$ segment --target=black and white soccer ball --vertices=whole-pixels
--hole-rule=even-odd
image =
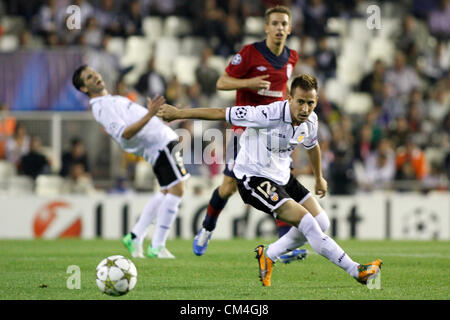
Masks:
[[[96,282],[99,289],[104,293],[113,296],[118,296],[126,294],[135,287],[137,280],[137,269],[132,261],[120,255],[115,255],[103,259],[98,265],[96,269]]]

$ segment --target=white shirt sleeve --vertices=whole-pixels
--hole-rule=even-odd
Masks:
[[[119,140],[123,138],[122,137],[123,132],[128,125],[123,121],[112,107],[104,107],[99,110],[99,118],[101,123],[109,135]]]
[[[281,118],[281,109],[279,103],[276,102],[268,105],[250,106],[235,106],[226,108],[226,121],[233,125],[245,127],[261,128],[265,128],[269,127],[276,126]]]
[[[317,115],[313,112],[308,119],[309,123],[308,124],[308,135],[303,139],[302,144],[305,149],[309,150],[313,148],[317,145],[318,145],[318,120]]]

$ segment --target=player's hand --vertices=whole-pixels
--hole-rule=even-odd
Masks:
[[[324,178],[320,177],[321,178],[316,179],[315,190],[316,195],[317,195],[321,198],[322,198],[326,195],[327,189],[328,187],[327,182]]]
[[[263,76],[259,76],[252,78],[248,79],[248,88],[255,90],[268,89],[270,88],[271,82],[264,80],[265,79],[269,77],[271,75],[261,75]]]
[[[147,108],[149,112],[152,116],[156,114],[161,106],[166,102],[165,98],[161,96],[158,95],[154,97],[153,100],[149,97],[147,97]]]
[[[164,104],[164,105],[160,107],[157,113],[157,116],[162,118],[165,121],[170,122],[170,121],[178,119],[176,116],[178,110],[176,107],[166,104]]]

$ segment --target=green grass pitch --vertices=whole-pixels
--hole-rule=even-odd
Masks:
[[[75,300],[94,299],[136,300],[140,299],[157,300],[251,300],[380,299],[450,299],[450,277],[448,273],[450,264],[450,241],[365,241],[351,240],[338,242],[354,260],[364,263],[380,257],[384,261],[380,281],[380,288],[371,290],[352,279],[342,270],[317,254],[308,246],[309,255],[306,260],[285,265],[277,262],[272,275],[272,286],[268,288],[262,286],[258,278],[258,269],[253,250],[258,244],[272,242],[268,239],[242,240],[212,240],[206,254],[199,258],[192,253],[191,240],[168,240],[168,248],[177,258],[167,260],[133,259],[138,271],[138,281],[134,290],[123,297],[110,297],[101,293],[95,282],[95,268],[102,259],[110,255],[121,254],[128,257],[128,253],[120,241],[67,239],[63,240],[0,240],[0,299],[46,300],[51,299]],[[66,269],[71,265],[78,265],[81,271],[81,289],[68,289],[66,283],[69,276]]]

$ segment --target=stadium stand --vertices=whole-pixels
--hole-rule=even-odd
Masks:
[[[207,62],[221,75],[236,50],[245,44],[261,40],[264,36],[264,23],[263,12],[271,1],[255,1],[250,9],[240,3],[237,8],[231,9],[227,1],[217,1],[212,15],[208,16],[205,7],[200,3],[191,7],[182,1],[168,11],[153,11],[142,2],[140,21],[132,21],[140,29],[133,33],[103,25],[99,32],[103,35],[104,45],[87,42],[88,31],[85,25],[75,30],[68,30],[62,18],[57,29],[42,29],[41,9],[45,9],[46,1],[34,1],[22,6],[9,1],[2,1],[3,14],[0,18],[0,81],[0,103],[5,103],[18,120],[24,117],[30,123],[29,117],[23,116],[23,111],[51,112],[45,125],[52,129],[52,134],[63,134],[64,130],[94,132],[94,125],[86,115],[81,124],[71,122],[69,115],[51,116],[52,112],[72,110],[83,113],[87,109],[87,98],[71,89],[69,67],[84,61],[94,65],[102,62],[103,68],[110,70],[110,83],[115,84],[125,80],[126,89],[137,103],[145,104],[145,96],[135,90],[138,81],[147,69],[148,61],[153,58],[156,71],[163,76],[166,86],[166,94],[171,103],[190,104],[201,101],[208,106],[223,106],[233,104],[234,91],[218,91],[208,97],[200,91],[200,98],[194,98],[188,94],[197,84],[195,73],[204,48],[210,46],[215,54]],[[330,104],[319,105],[317,112],[323,124],[322,137],[332,146],[330,152],[337,155],[337,142],[330,133],[343,117],[350,116],[353,135],[359,132],[369,112],[376,111],[376,121],[370,124],[374,134],[370,152],[374,151],[380,136],[387,137],[393,142],[402,140],[394,135],[397,117],[405,117],[407,125],[405,136],[413,136],[433,169],[432,175],[439,176],[432,181],[448,181],[450,145],[448,120],[450,111],[449,75],[450,55],[449,32],[442,31],[435,22],[440,16],[435,14],[437,6],[433,1],[417,13],[413,1],[402,2],[386,1],[358,1],[343,7],[332,1],[323,1],[324,19],[315,20],[310,15],[310,1],[289,1],[295,14],[296,24],[287,46],[299,52],[300,60],[293,74],[306,71],[318,76],[325,99]],[[138,190],[152,188],[151,178],[140,162],[128,173],[120,162],[121,156],[116,149],[106,145],[98,150],[91,148],[91,167],[101,168],[91,173],[97,186],[110,187],[118,170],[128,175]],[[361,80],[373,71],[375,61],[382,60],[387,72],[395,70],[395,56],[399,51],[404,53],[407,66],[418,75],[419,83],[414,89],[422,94],[395,95],[395,86],[386,83],[386,73],[365,92],[360,92]],[[326,36],[328,48],[337,56],[335,76],[324,76],[318,70],[316,57],[321,36]],[[30,191],[29,185],[24,179],[10,180],[15,174],[3,159],[0,163],[0,188],[4,189],[11,184],[11,192]],[[60,139],[42,136],[47,153],[52,159],[53,172],[57,172],[61,145]],[[368,29],[367,24],[367,6],[377,4],[382,12],[381,29]],[[130,19],[128,1],[114,1],[113,13],[120,26]],[[36,193],[51,193],[57,184],[46,177],[36,180]],[[57,14],[46,21],[57,25],[57,17],[64,17],[66,1],[59,1],[57,7]],[[85,1],[99,14],[90,16],[99,19],[103,16],[101,1]],[[30,125],[32,135],[49,131],[40,128],[41,124]],[[447,189],[449,184],[440,182],[432,187],[429,183],[424,189]],[[392,152],[399,152],[399,146],[392,144]],[[413,118],[416,113],[420,114],[420,123]],[[355,147],[350,145],[347,149],[351,155]],[[233,28],[233,22],[238,22],[240,29]],[[43,77],[42,70],[48,70],[49,74]],[[33,62],[41,61],[42,69]],[[364,163],[358,163],[357,168],[364,168]],[[114,84],[109,91],[115,92]],[[60,126],[61,117],[65,124]]]

